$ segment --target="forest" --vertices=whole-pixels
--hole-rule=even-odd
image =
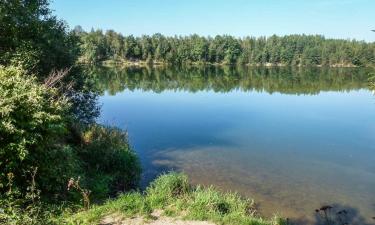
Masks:
[[[101,30],[92,30],[86,33],[79,25],[72,31],[80,37],[81,43],[82,55],[79,61],[90,63],[96,63],[108,60],[116,61],[139,62],[150,64],[219,64],[276,65],[313,66],[347,67],[375,65],[375,43],[369,43],[364,41],[333,39],[328,39],[321,35],[296,35],[261,37],[250,37],[238,38],[228,35],[218,35],[214,37],[205,37],[197,35],[168,37],[158,33],[150,36],[144,35],[137,37],[131,35],[125,36],[112,30],[104,32]]]

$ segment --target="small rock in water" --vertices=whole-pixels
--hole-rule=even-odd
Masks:
[[[333,208],[332,206],[326,205],[327,206],[323,206],[319,209],[323,211]]]

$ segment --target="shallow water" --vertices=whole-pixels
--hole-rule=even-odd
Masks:
[[[236,191],[243,195],[253,198],[258,203],[260,212],[269,217],[275,213],[301,221],[311,221],[314,217],[314,210],[326,204],[349,210],[357,223],[372,223],[371,218],[375,213],[375,96],[367,88],[368,71],[361,69],[304,69],[282,68],[273,69],[261,68],[163,68],[150,69],[130,68],[125,69],[113,68],[89,68],[90,73],[96,77],[98,86],[103,94],[100,98],[102,105],[101,123],[115,125],[128,130],[131,143],[139,154],[144,168],[144,185],[162,171],[175,170],[187,172],[193,183],[208,185],[212,184],[224,190]]]

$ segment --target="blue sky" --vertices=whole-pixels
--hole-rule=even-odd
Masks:
[[[75,25],[80,25],[86,30],[100,28],[104,30],[113,29],[125,35],[132,34],[137,36],[145,34],[161,33],[165,35],[181,35],[196,34],[213,36],[219,34],[228,34],[240,37],[247,36],[268,36],[274,34],[280,35],[293,34],[322,34],[326,37],[348,39],[354,38],[360,40],[375,41],[375,32],[369,31],[375,28],[375,0],[147,0],[54,0],[51,5],[55,15],[67,21],[72,29]]]

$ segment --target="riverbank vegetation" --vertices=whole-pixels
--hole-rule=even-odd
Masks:
[[[1,1],[0,6],[0,48],[1,52],[0,57],[0,224],[50,224],[52,217],[66,210],[75,210],[84,202],[86,207],[92,202],[99,202],[123,192],[137,188],[140,177],[140,166],[138,158],[130,146],[127,137],[127,133],[117,128],[101,126],[94,122],[100,112],[96,102],[97,94],[93,89],[90,81],[79,68],[74,67],[79,54],[78,37],[67,29],[66,24],[50,14],[47,1]],[[68,181],[73,184],[74,189],[67,190]]]
[[[253,200],[241,198],[238,194],[232,193],[223,193],[212,187],[190,186],[187,176],[182,174],[172,172],[172,173],[162,175],[152,182],[143,195],[138,192],[131,192],[123,194],[114,200],[110,200],[104,204],[99,206],[93,206],[90,210],[72,215],[65,215],[67,222],[73,224],[99,224],[106,216],[110,216],[125,219],[130,217],[141,216],[147,221],[153,221],[152,213],[156,210],[162,210],[166,216],[179,217],[183,219],[207,221],[215,222],[217,224],[241,224],[276,225],[287,224],[286,221],[276,217],[271,220],[265,220],[258,216]]]
[[[319,66],[342,67],[367,66],[375,64],[375,44],[362,41],[351,40],[329,39],[319,35],[296,35],[261,37],[257,38],[253,37],[238,38],[228,35],[218,35],[214,37],[205,37],[197,35],[171,37],[158,34],[135,37],[131,35],[125,36],[112,30],[105,31],[99,30],[93,30],[86,32],[77,26],[74,31],[81,38],[82,57],[80,58],[82,62],[93,63],[105,62],[119,63],[131,65],[150,64],[172,64],[176,65],[187,64],[212,64],[216,65],[229,64],[276,66],[284,65],[303,66]]]
[[[81,194],[67,191],[67,184],[70,178],[80,179],[80,185],[89,191],[85,194],[93,201],[100,201],[124,191],[136,188],[140,177],[140,165],[137,157],[129,145],[126,133],[116,128],[106,127],[94,123],[86,124],[78,120],[72,112],[71,108],[73,105],[68,97],[59,93],[58,89],[37,82],[37,78],[16,67],[0,67],[0,165],[1,169],[0,178],[0,201],[1,207],[0,222],[6,224],[21,224],[46,223],[49,208],[80,204]]]

